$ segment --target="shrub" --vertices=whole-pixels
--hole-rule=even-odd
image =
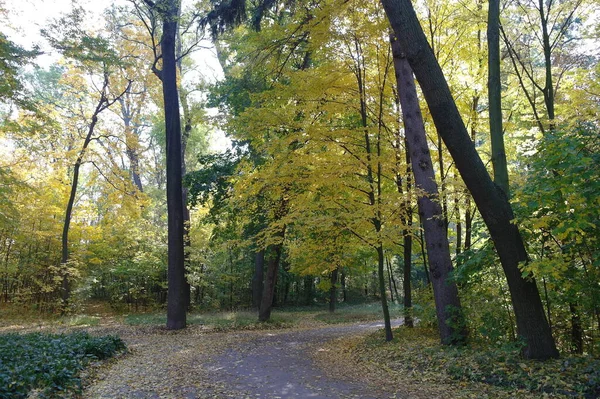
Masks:
[[[29,334],[14,334],[0,335],[0,399],[14,399],[27,398],[29,393],[34,390],[38,391],[38,397],[47,398],[60,398],[67,397],[80,393],[82,388],[79,373],[90,361],[106,359],[125,349],[125,344],[118,336],[93,337],[86,333],[76,333],[65,335],[31,333]]]

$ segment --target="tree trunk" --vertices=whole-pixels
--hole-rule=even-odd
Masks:
[[[130,174],[132,179],[132,183],[136,186],[139,191],[143,193],[143,187],[139,171],[139,157],[138,153],[139,149],[139,135],[133,121],[135,115],[140,113],[139,112],[141,105],[134,110],[131,103],[131,90],[128,90],[125,96],[119,99],[119,103],[121,107],[121,117],[123,121],[125,130],[125,140],[126,154],[130,164]]]
[[[308,306],[308,305],[312,305],[314,296],[314,292],[313,288],[314,284],[314,277],[310,275],[308,275],[304,277],[304,304]]]
[[[331,273],[330,280],[331,285],[329,293],[329,312],[331,313],[335,312],[335,307],[337,300],[337,284],[338,272],[339,268],[336,267]]]
[[[527,341],[523,352],[527,358],[544,359],[559,356],[547,322],[537,286],[533,277],[523,278],[518,263],[527,261],[528,257],[520,234],[517,227],[512,221],[514,217],[511,206],[503,192],[493,183],[470,138],[459,113],[441,69],[429,45],[420,25],[410,0],[381,0],[389,20],[401,44],[402,49],[406,52],[406,57],[420,84],[436,127],[443,139],[488,228],[506,275],[510,290],[519,333]]]
[[[275,289],[277,282],[277,278],[282,248],[282,244],[275,244],[272,248],[268,256],[267,270],[259,313],[259,321],[264,322],[269,320],[271,314]]]
[[[164,7],[160,9],[163,20],[163,31],[161,40],[163,97],[165,112],[167,183],[168,235],[168,284],[167,317],[167,329],[175,330],[186,328],[186,311],[187,305],[185,267],[184,234],[184,214],[182,180],[182,161],[181,130],[175,50],[178,25],[178,11],[179,5],[177,0],[168,0],[160,4]]]
[[[342,299],[345,304],[347,301],[346,281],[346,274],[344,270],[345,269],[342,269],[341,274],[340,282],[342,290]]]
[[[61,269],[62,276],[61,293],[61,297],[62,301],[61,308],[62,313],[66,312],[69,302],[71,291],[68,269],[69,254],[68,241],[68,237],[74,204],[77,191],[80,169],[87,149],[92,139],[96,125],[98,121],[98,115],[110,105],[106,95],[109,83],[109,76],[107,71],[104,75],[103,85],[100,92],[100,98],[92,115],[87,134],[74,166],[70,194],[67,204],[62,234]]]
[[[391,322],[387,300],[385,278],[385,270],[384,272],[385,263],[383,246],[381,244],[377,247],[378,263],[378,275],[379,289],[381,298],[382,308],[384,316],[384,320],[386,337],[386,341],[391,341],[393,337],[391,326]]]
[[[264,270],[265,251],[262,249],[255,253],[255,263],[254,272],[252,280],[252,305],[254,309],[259,310],[260,308],[261,298],[263,290]]]
[[[404,237],[403,242],[404,242],[403,255],[403,289],[404,297],[403,301],[404,321],[405,326],[412,328],[414,325],[412,315],[412,301],[411,280],[412,258],[412,237],[410,234],[404,233]]]
[[[569,302],[569,307],[571,315],[571,349],[573,353],[579,354],[583,354],[583,330],[577,304],[573,302]]]
[[[399,303],[400,298],[398,292],[396,282],[393,271],[391,258],[387,257],[386,260],[387,268],[388,272],[389,284],[391,296],[391,301],[394,302],[394,294],[396,299]]]
[[[501,95],[500,64],[499,30],[500,0],[489,0],[487,36],[488,46],[488,84],[489,106],[489,119],[491,142],[492,160],[494,176],[494,181],[504,192],[507,197],[509,197],[509,182],[505,149],[504,144],[502,122]]]
[[[412,72],[410,66],[403,53],[399,42],[392,37],[392,45],[398,90],[404,121],[406,140],[410,157],[415,184],[424,194],[419,194],[418,201],[419,212],[422,219],[436,306],[436,310],[441,340],[443,344],[460,344],[466,341],[467,334],[456,284],[448,279],[453,269],[452,265],[445,221],[441,205],[438,201],[439,195],[423,122]]]
[[[551,56],[552,48],[549,35],[548,26],[548,20],[549,16],[544,11],[544,0],[539,0],[538,6],[542,30],[542,40],[544,56],[545,76],[545,85],[543,90],[544,100],[547,112],[547,116],[549,120],[549,130],[555,130],[555,124],[554,89],[552,75],[552,65]],[[548,14],[550,11],[550,5],[548,5]]]

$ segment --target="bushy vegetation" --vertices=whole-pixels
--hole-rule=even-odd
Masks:
[[[600,360],[591,356],[571,356],[542,362],[523,359],[520,344],[514,344],[497,346],[487,345],[482,346],[478,345],[459,347],[441,346],[434,330],[426,328],[407,329],[403,327],[396,333],[396,338],[391,345],[382,343],[381,332],[373,334],[353,347],[352,354],[360,361],[375,362],[393,374],[408,376],[417,382],[434,381],[439,382],[457,380],[463,382],[488,384],[498,388],[493,397],[527,397],[547,394],[556,397],[596,398],[600,396]]]
[[[71,397],[81,392],[82,384],[80,371],[92,361],[106,359],[125,349],[125,344],[118,336],[93,337],[86,333],[75,333],[62,335],[33,333],[28,334],[8,334],[0,336],[0,399],[12,399],[27,398],[34,390],[39,397],[46,398],[58,398]]]

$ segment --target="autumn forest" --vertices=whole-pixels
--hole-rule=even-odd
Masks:
[[[22,9],[0,0],[0,224],[0,326],[10,326],[24,314],[36,320],[62,320],[100,308],[108,314],[159,317],[160,331],[190,331],[199,316],[248,313],[252,330],[280,328],[285,318],[317,312],[320,319],[342,318],[341,322],[359,321],[358,309],[371,309],[382,330],[364,341],[393,358],[385,342],[416,341],[423,330],[441,350],[512,352],[518,359],[554,361],[588,367],[588,382],[559,389],[544,384],[508,383],[495,371],[481,377],[484,362],[469,371],[481,382],[553,394],[576,392],[587,399],[600,391],[600,247],[600,6],[591,0],[381,0],[243,1],[114,0],[101,6],[76,0],[32,27]],[[0,389],[0,397],[17,397],[14,391]]]

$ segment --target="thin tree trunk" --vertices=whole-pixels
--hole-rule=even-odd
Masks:
[[[260,308],[261,298],[263,290],[264,271],[265,251],[262,249],[255,253],[254,272],[252,280],[252,304],[253,308],[257,310]]]
[[[337,300],[337,281],[339,268],[337,267],[331,272],[330,279],[330,284],[331,284],[329,292],[329,312],[331,313],[335,312],[335,308]]]
[[[545,14],[544,9],[544,0],[538,0],[538,7],[542,30],[542,39],[544,56],[545,76],[545,85],[543,90],[544,100],[549,121],[549,130],[551,131],[555,129],[555,125],[554,88],[552,78],[552,63],[551,56],[552,48],[550,42],[548,27],[548,15]],[[548,11],[550,10],[550,6],[548,6]]]
[[[12,246],[13,241],[12,239],[8,240],[7,238],[8,242],[8,246],[7,247],[4,261],[5,265],[4,291],[4,302],[8,304],[9,290],[9,273],[8,269],[10,254]]]
[[[341,274],[340,282],[342,290],[342,299],[345,304],[347,301],[346,279],[346,274],[344,269],[342,269]]]
[[[510,197],[507,163],[504,143],[502,123],[501,94],[500,65],[499,28],[500,4],[500,0],[489,0],[488,23],[487,32],[488,50],[489,54],[488,59],[488,84],[489,106],[489,119],[491,142],[492,160],[494,176],[494,181],[504,192],[507,197]]]
[[[569,307],[571,315],[571,349],[573,353],[579,354],[583,354],[583,330],[577,304],[573,302],[569,302]]]
[[[87,149],[93,137],[94,132],[98,119],[98,115],[112,104],[108,100],[106,95],[109,84],[109,74],[105,71],[103,84],[100,93],[100,98],[91,119],[85,139],[73,168],[73,176],[70,193],[66,209],[61,242],[62,246],[61,257],[61,271],[62,275],[61,294],[62,303],[60,312],[65,313],[68,307],[71,291],[68,266],[69,257],[68,238],[73,209],[78,186],[79,175],[81,166]]]
[[[410,0],[381,0],[389,20],[406,54],[407,59],[420,84],[434,122],[447,147],[487,226],[499,256],[509,285],[519,333],[525,340],[524,354],[527,358],[542,359],[557,357],[558,353],[547,322],[537,286],[533,277],[524,278],[519,267],[519,263],[529,261],[520,233],[513,221],[514,217],[511,206],[503,192],[493,183],[466,130],[441,69],[426,39]]]
[[[446,226],[442,209],[439,203],[439,195],[423,122],[412,72],[410,66],[403,53],[400,43],[392,37],[392,45],[398,90],[404,121],[405,131],[415,184],[424,194],[420,194],[418,200],[419,213],[422,218],[436,306],[436,310],[441,340],[443,344],[460,344],[466,341],[467,334],[456,284],[448,279],[453,269],[451,259]]]
[[[121,107],[121,117],[123,121],[125,130],[125,138],[126,154],[130,164],[130,173],[132,180],[132,182],[140,192],[143,192],[143,186],[141,180],[139,169],[139,158],[138,154],[139,148],[139,136],[133,121],[135,115],[139,113],[139,107],[132,111],[131,98],[131,90],[128,90],[125,96],[119,99],[119,103]]]
[[[383,246],[381,244],[377,247],[378,263],[378,275],[379,289],[381,298],[382,308],[384,316],[384,321],[386,337],[386,341],[391,341],[393,337],[391,326],[391,322],[387,300],[385,278],[385,273],[384,269],[385,265],[384,254]]]
[[[423,231],[424,231],[422,219],[420,215],[419,214],[420,223],[420,227],[419,231],[420,235],[420,239],[421,255],[423,263],[424,270],[426,278],[427,285],[431,285],[431,279],[430,272],[428,267],[427,258],[427,250]]]
[[[454,210],[456,217],[456,253],[457,257],[461,254],[462,250],[462,221],[460,211],[460,201],[457,194],[455,194],[454,203]]]
[[[308,275],[304,277],[304,304],[308,306],[308,305],[312,305],[314,294],[313,296],[314,277],[310,275]]]
[[[390,258],[386,256],[386,260],[388,271],[389,282],[390,288],[390,292],[392,293],[391,298],[392,302],[394,302],[394,293],[396,298],[396,299],[399,303],[400,298],[398,292],[396,282],[392,268],[392,262]]]
[[[412,306],[411,274],[412,264],[412,236],[409,234],[404,234],[403,269],[403,289],[404,297],[403,301],[404,313],[404,324],[408,327],[413,327]]]

